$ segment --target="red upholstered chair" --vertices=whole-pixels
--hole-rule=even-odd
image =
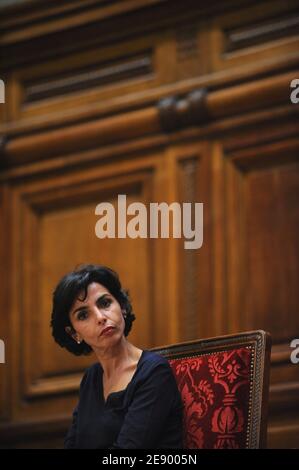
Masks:
[[[266,446],[267,417],[267,408],[269,381],[271,338],[269,334],[264,331],[259,330],[249,332],[176,344],[152,349],[168,359],[176,379],[184,405],[184,445],[186,449],[213,448],[260,448]]]

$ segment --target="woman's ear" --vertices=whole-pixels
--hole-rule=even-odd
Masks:
[[[71,326],[66,326],[65,329],[66,333],[74,339],[74,341],[75,341],[79,344],[80,344],[82,340],[80,340],[79,336]]]

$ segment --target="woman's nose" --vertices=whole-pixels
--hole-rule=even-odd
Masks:
[[[106,316],[103,310],[102,310],[97,307],[95,307],[95,313],[97,321],[100,322],[106,321]]]

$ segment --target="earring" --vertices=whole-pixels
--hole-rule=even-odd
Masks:
[[[81,344],[81,340],[77,340],[77,344]]]

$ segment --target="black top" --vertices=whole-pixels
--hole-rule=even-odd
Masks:
[[[86,372],[81,382],[79,402],[73,413],[73,421],[65,439],[65,448],[116,449],[139,449],[182,448],[183,408],[180,394],[173,373],[167,360],[154,352],[143,350],[134,374],[126,389],[110,393],[105,403],[103,392],[102,380],[103,370],[99,363],[92,365]]]

